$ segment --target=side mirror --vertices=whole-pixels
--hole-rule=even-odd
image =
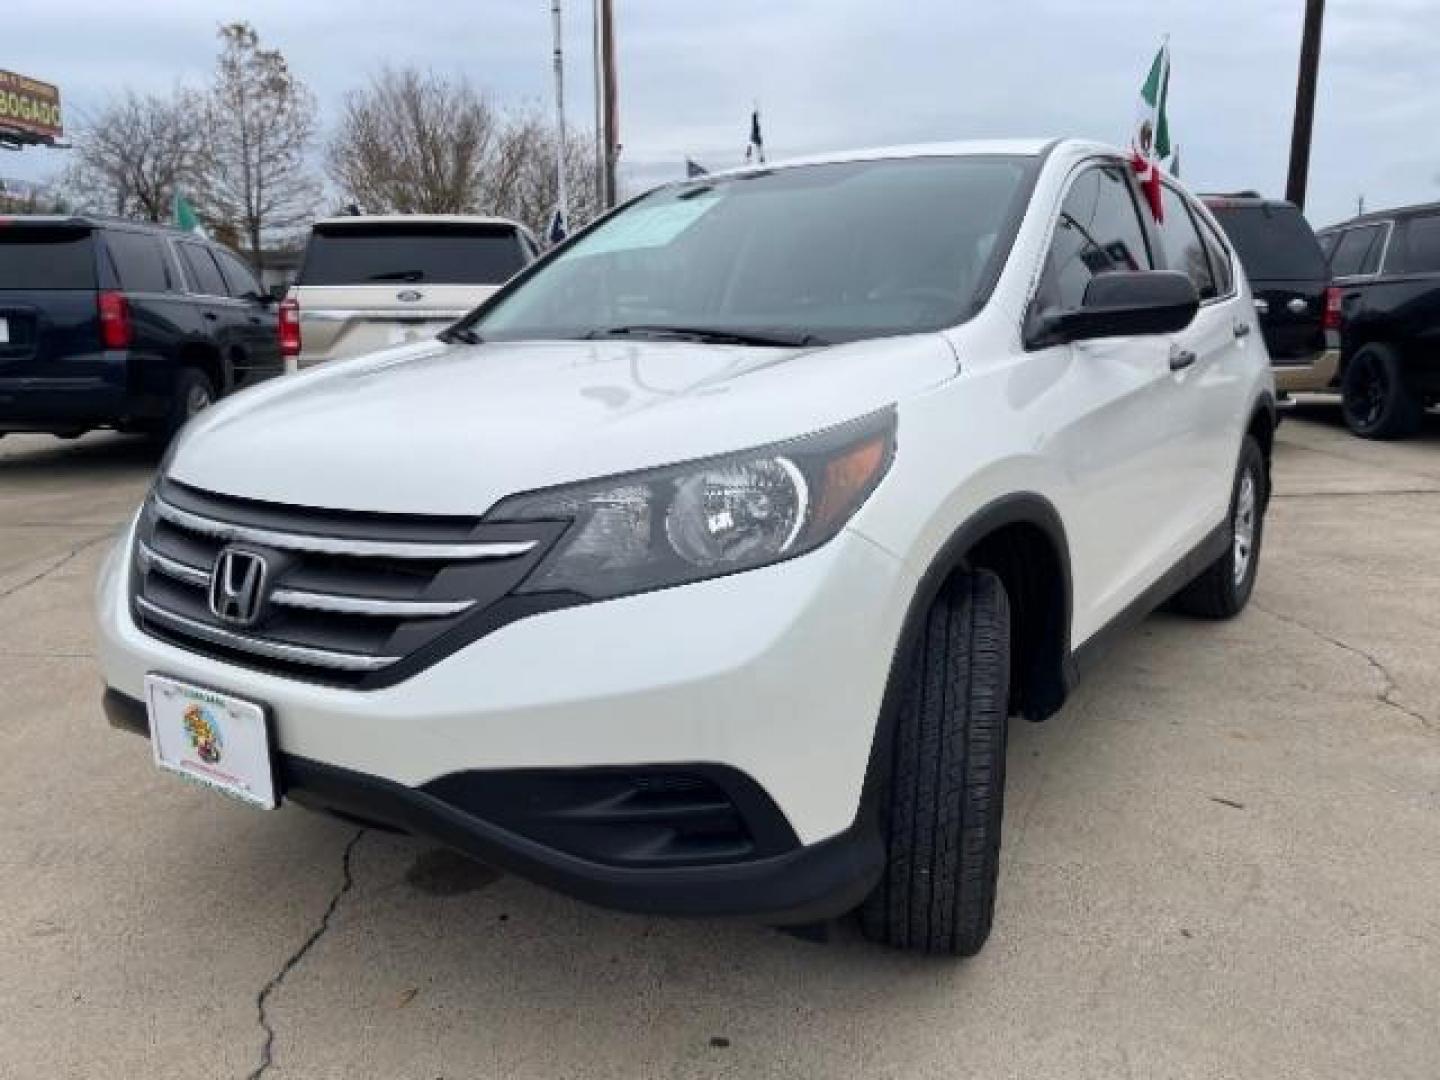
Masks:
[[[1029,342],[1033,347],[1108,337],[1169,334],[1182,330],[1192,322],[1199,306],[1199,297],[1192,280],[1185,274],[1174,271],[1111,272],[1095,276],[1088,285],[1080,308],[1043,313],[1037,317]]]
[[[270,301],[277,302],[283,300],[288,290],[289,286],[277,283],[270,286],[266,295]]]

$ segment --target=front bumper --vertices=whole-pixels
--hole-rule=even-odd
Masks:
[[[420,789],[283,753],[276,764],[280,788],[286,799],[349,819],[433,839],[486,863],[593,904],[637,913],[713,917],[742,916],[779,926],[808,924],[837,916],[857,906],[877,883],[884,865],[884,847],[874,821],[857,822],[843,833],[822,842],[740,862],[716,862],[685,866],[614,866],[576,856],[476,816],[445,797],[442,784]],[[108,690],[103,703],[112,726],[142,734],[149,730],[143,703]]]
[[[155,671],[262,703],[271,710],[286,796],[426,835],[583,898],[629,910],[705,914],[748,914],[777,922],[806,921],[849,907],[872,885],[880,864],[879,838],[860,814],[861,797],[894,649],[915,583],[900,561],[856,533],[845,532],[823,548],[783,564],[681,587],[532,616],[504,627],[393,686],[366,691],[330,687],[270,675],[180,649],[141,632],[130,615],[127,592],[128,535],[102,571],[99,587],[99,654],[107,685],[129,699],[142,700],[145,674]],[[434,795],[455,774],[696,764],[734,771],[763,792],[794,839],[790,849],[728,864],[635,868],[582,859],[524,836]]]

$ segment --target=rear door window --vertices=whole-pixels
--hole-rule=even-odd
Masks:
[[[1429,215],[1412,218],[1407,227],[1405,262],[1403,269],[1407,272],[1420,273],[1440,272],[1440,215]]]
[[[247,266],[227,251],[215,249],[211,253],[218,263],[224,277],[228,292],[231,297],[242,298],[261,295],[262,289]]]
[[[208,249],[200,245],[182,242],[178,246],[191,281],[192,291],[201,294],[213,296],[227,296],[227,290],[223,279]]]
[[[1257,281],[1324,280],[1329,277],[1320,245],[1300,211],[1292,206],[1260,205],[1227,206],[1210,205],[1211,214],[1219,221],[1250,278]]]
[[[429,284],[499,285],[524,266],[527,260],[516,230],[505,226],[348,225],[317,228],[310,239],[297,284],[304,286]]]
[[[1356,276],[1374,272],[1378,265],[1385,229],[1379,225],[1370,225],[1345,230],[1338,240],[1331,258],[1331,269],[1336,277]]]
[[[119,230],[109,230],[104,235],[105,244],[122,288],[130,292],[145,293],[160,293],[172,291],[176,286],[160,240],[156,236]]]
[[[39,290],[92,289],[96,287],[96,268],[92,235],[89,230],[40,228],[27,226],[0,227],[0,290]]]

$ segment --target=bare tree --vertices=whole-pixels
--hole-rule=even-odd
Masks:
[[[270,236],[295,228],[313,215],[320,188],[307,169],[306,153],[314,135],[316,104],[310,91],[294,76],[280,51],[262,48],[256,31],[245,22],[222,25],[219,34],[222,44],[215,79],[205,103],[202,151],[198,164],[202,183],[196,187],[197,209],[212,228],[231,228],[241,237],[257,272],[263,268],[264,241]]]
[[[368,86],[347,95],[338,127],[327,148],[327,166],[332,179],[347,197],[369,210],[408,213],[464,213],[477,211],[486,172],[500,120],[483,96],[465,79],[450,80],[411,68],[396,70],[387,68],[372,77]]]
[[[183,187],[194,169],[200,142],[199,104],[194,94],[178,89],[170,97],[142,96],[128,90],[97,113],[83,116],[74,137],[75,156],[62,182],[67,195],[79,208],[154,221],[168,220],[172,211],[172,200],[177,188]]]
[[[500,113],[465,78],[453,80],[407,68],[380,71],[365,88],[348,95],[339,125],[327,148],[327,168],[342,197],[372,212],[491,213],[516,218],[542,234],[557,203],[555,131],[538,112]],[[581,133],[567,139],[566,166],[572,228],[589,220],[596,212],[589,142]]]
[[[491,211],[521,221],[542,237],[558,203],[559,189],[556,165],[558,131],[537,112],[522,112],[509,117],[493,157],[493,165],[486,175],[484,201]],[[600,212],[595,190],[593,144],[585,132],[568,133],[564,157],[568,202],[568,220],[572,232],[590,221]]]

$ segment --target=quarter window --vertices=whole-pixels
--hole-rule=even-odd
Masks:
[[[1378,265],[1385,231],[1381,225],[1370,225],[1346,230],[1340,237],[1331,256],[1331,271],[1337,277],[1353,276],[1373,273]]]
[[[160,241],[155,236],[119,230],[105,232],[105,243],[122,288],[136,293],[159,293],[171,291],[174,287],[168,262],[165,257]]]
[[[215,257],[223,274],[228,290],[230,297],[241,298],[261,295],[262,289],[251,272],[238,258],[223,250],[212,250],[211,254]]]
[[[201,294],[222,297],[227,295],[226,286],[209,251],[202,246],[190,243],[180,243],[179,248],[190,278],[193,291]]]
[[[1440,272],[1440,216],[1430,215],[1411,219],[1407,231],[1407,246],[1405,269],[1409,272],[1421,273]]]
[[[1182,196],[1167,184],[1162,186],[1162,200],[1164,219],[1159,228],[1161,244],[1167,268],[1187,274],[1192,280],[1201,300],[1211,299],[1220,294],[1211,271],[1204,243]]]
[[[1233,273],[1230,253],[1207,219],[1197,213],[1193,216],[1200,225],[1218,296],[1227,296],[1233,289]]]
[[[1074,181],[1063,203],[1037,295],[1040,310],[1079,308],[1082,304],[1087,286],[1094,277],[1105,273],[1146,270],[1151,266],[1138,210],[1125,175],[1119,168],[1097,167],[1087,169]]]

